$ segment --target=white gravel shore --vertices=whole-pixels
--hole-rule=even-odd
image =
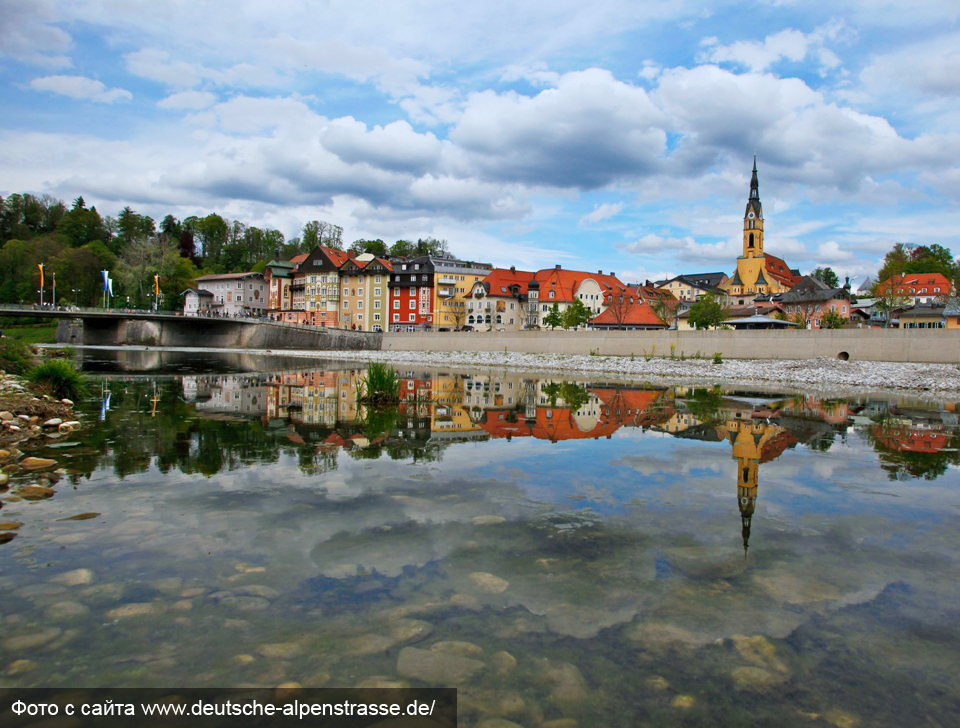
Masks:
[[[938,364],[845,361],[826,357],[804,360],[724,360],[718,365],[711,359],[686,359],[569,355],[529,354],[510,352],[347,351],[228,349],[123,346],[122,351],[157,351],[242,354],[341,360],[362,362],[377,361],[387,362],[400,369],[422,366],[464,369],[475,368],[504,368],[563,373],[572,376],[587,375],[663,384],[693,383],[730,384],[752,387],[786,386],[838,395],[862,393],[867,391],[913,393],[960,400],[960,368],[952,365]],[[79,346],[78,349],[118,349],[106,346]]]
[[[408,364],[460,367],[499,367],[581,374],[601,374],[640,380],[669,380],[674,383],[681,379],[713,383],[787,385],[805,389],[910,391],[941,395],[960,394],[960,368],[951,365],[878,362],[854,362],[825,357],[806,360],[725,360],[716,365],[712,359],[679,359],[661,358],[523,354],[519,353],[391,351],[387,352],[323,352],[323,358],[389,362],[398,367]]]

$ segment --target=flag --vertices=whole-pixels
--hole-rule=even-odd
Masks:
[[[102,291],[107,292],[109,289],[109,283],[108,285],[109,278],[109,274],[107,270],[103,270],[102,273],[104,286]]]
[[[155,286],[155,292],[156,296],[159,296],[159,276],[158,274],[154,276]]]
[[[41,262],[41,264],[37,264],[40,272],[40,287],[43,288],[44,284],[44,272],[43,270],[44,266]]]
[[[108,276],[107,279],[107,290],[110,296],[114,296],[113,289],[113,279]]]

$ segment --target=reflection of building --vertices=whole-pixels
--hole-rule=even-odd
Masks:
[[[565,440],[608,438],[623,426],[647,428],[668,418],[670,410],[666,390],[622,387],[586,387],[567,382],[561,383],[545,381],[536,382],[532,380],[517,386],[516,404],[488,407],[479,412],[479,421],[484,430],[495,438],[529,437],[557,442]]]
[[[244,375],[228,375],[224,376],[185,377],[182,382],[185,399],[195,402],[196,410],[201,413],[235,413],[259,418],[266,410],[266,398],[267,390],[261,378]]]

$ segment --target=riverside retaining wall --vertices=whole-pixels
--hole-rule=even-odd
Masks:
[[[960,329],[842,329],[834,330],[679,331],[608,331],[444,332],[384,333],[383,350],[442,351],[484,351],[559,354],[642,356],[711,357],[718,351],[726,358],[747,359],[803,359],[819,357],[838,357],[852,360],[960,364]]]

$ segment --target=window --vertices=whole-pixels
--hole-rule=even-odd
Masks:
[[[356,315],[356,320],[358,321],[362,321],[363,319],[363,315],[362,313]]]
[[[375,288],[374,293],[375,297],[381,297],[382,293],[382,288]]]
[[[357,300],[356,302],[357,306],[355,306],[359,309],[362,309],[363,307],[363,301],[361,300]]]
[[[343,296],[348,296],[349,294],[349,289],[347,288],[343,288],[342,293]]]
[[[342,279],[342,283],[347,284],[348,284],[350,279],[349,275],[344,275]]]
[[[399,299],[397,299],[393,301],[393,307],[395,310],[400,308],[400,303]]]
[[[411,322],[415,322],[416,318],[415,314],[411,313],[410,315],[409,313],[409,321]]]
[[[422,275],[421,277],[421,281],[425,282],[428,280],[428,276],[426,275]]]
[[[381,314],[379,313],[374,313],[374,321],[379,322],[381,319]]]
[[[243,285],[242,282],[238,282],[237,284],[237,288],[240,289],[242,289]],[[925,289],[924,290],[925,292]]]
[[[342,305],[344,309],[348,308],[349,304],[350,303],[346,300],[344,300],[342,304]]]
[[[416,307],[416,301],[412,299],[408,301],[409,305],[410,310],[411,309],[415,309]]]
[[[382,281],[382,276],[380,275],[376,275],[375,278],[375,283],[380,284]]]
[[[380,309],[381,307],[381,301],[379,300],[375,300],[374,303],[374,309]]]
[[[552,289],[549,293],[549,298],[553,299],[554,297],[555,299],[555,291],[553,290]]]
[[[393,321],[395,322],[399,322],[400,320],[400,314],[396,313],[394,313],[393,316]]]

